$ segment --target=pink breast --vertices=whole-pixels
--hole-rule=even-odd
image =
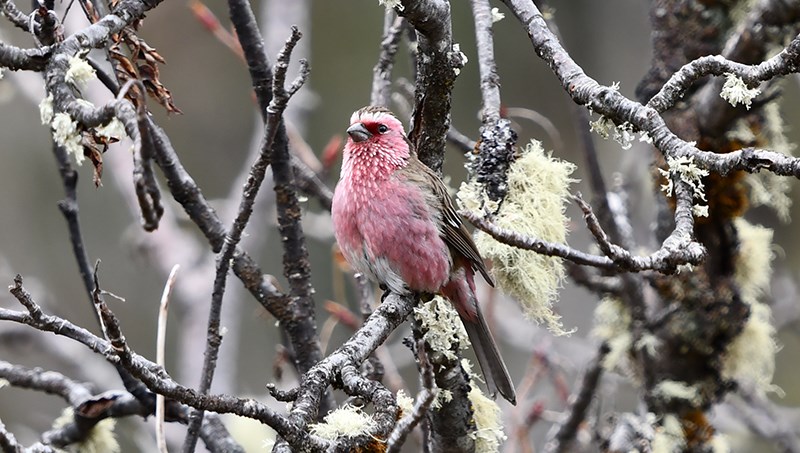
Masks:
[[[352,186],[340,188],[349,190],[345,194],[338,186],[334,201],[334,222],[337,239],[343,251],[350,250],[351,257],[364,247],[371,261],[384,260],[397,275],[414,291],[437,292],[448,281],[451,265],[450,252],[442,238],[428,206],[419,191],[393,178],[389,178],[370,188]]]

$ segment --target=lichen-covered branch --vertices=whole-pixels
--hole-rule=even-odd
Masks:
[[[698,80],[708,75],[721,76],[729,73],[738,75],[749,87],[776,77],[796,73],[800,67],[800,36],[796,36],[787,47],[773,57],[757,65],[750,65],[738,63],[719,55],[702,57],[692,61],[673,74],[656,95],[648,101],[647,106],[652,108],[661,113],[673,106],[686,92],[691,85]]]

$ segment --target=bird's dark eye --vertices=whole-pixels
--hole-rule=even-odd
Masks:
[[[384,134],[382,133],[386,133],[389,130],[387,126],[383,124],[380,124],[377,129],[379,133]]]

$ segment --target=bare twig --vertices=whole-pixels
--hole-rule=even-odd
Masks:
[[[599,294],[611,294],[619,296],[622,292],[623,288],[623,284],[619,276],[603,276],[591,271],[589,267],[584,266],[571,262],[566,263],[567,272],[570,277],[575,283],[585,287],[589,290]]]
[[[58,395],[71,405],[75,407],[92,396],[89,390],[82,384],[74,381],[59,373],[51,371],[45,371],[39,368],[31,369],[18,365],[14,365],[5,361],[0,361],[0,376],[7,381],[9,385],[17,387],[37,390],[50,394]]]
[[[413,409],[411,413],[406,414],[400,419],[390,435],[387,442],[388,446],[387,453],[398,452],[413,429],[424,419],[425,415],[436,397],[436,392],[432,365],[428,359],[424,348],[424,344],[421,340],[417,342],[418,362],[420,369],[422,388],[415,398]]]
[[[78,174],[72,167],[65,149],[53,143],[53,151],[55,156],[65,193],[65,199],[58,202],[58,206],[67,223],[73,254],[76,260],[83,285],[89,300],[91,300],[93,287],[90,262],[85,246],[81,230],[77,197],[77,190]]]
[[[220,329],[222,302],[231,260],[252,212],[254,203],[270,161],[275,165],[277,161],[273,147],[283,111],[292,95],[302,86],[308,75],[307,68],[303,69],[287,91],[284,87],[285,76],[292,50],[301,36],[295,27],[292,35],[287,41],[285,47],[278,57],[272,90],[273,94],[271,103],[267,109],[268,113],[262,150],[253,166],[244,188],[237,216],[227,236],[218,260],[210,310],[206,351],[199,392],[208,394],[212,382],[222,336]],[[194,416],[182,451],[189,452],[194,450],[203,415],[200,410]],[[279,196],[278,204],[280,212],[281,201]],[[278,176],[275,172],[276,184],[278,184]]]
[[[570,451],[570,447],[577,434],[578,428],[585,418],[590,405],[593,399],[596,395],[597,388],[603,371],[603,362],[610,349],[607,343],[602,343],[594,360],[587,369],[583,377],[580,389],[575,396],[570,408],[568,417],[559,425],[553,439],[546,444],[543,451],[550,453]]]
[[[590,231],[594,236],[601,250],[618,265],[624,269],[634,271],[652,269],[664,273],[672,273],[676,271],[678,266],[686,264],[697,265],[705,258],[706,252],[704,247],[691,239],[693,230],[693,222],[691,190],[684,181],[675,182],[676,206],[676,226],[674,231],[663,243],[660,249],[645,257],[635,257],[627,250],[617,245],[611,243],[608,237],[601,227],[590,206],[578,195],[574,198],[584,213],[584,218]]]
[[[300,374],[305,373],[323,357],[316,332],[316,323],[309,274],[309,266],[300,221],[300,209],[291,185],[293,180],[288,147],[288,139],[283,122],[279,121],[276,128],[271,162],[275,181],[276,202],[278,207],[279,229],[286,253],[284,273],[289,280],[292,289],[291,298],[282,298],[280,306],[272,305],[270,312],[279,319],[289,338],[295,366]],[[230,16],[245,55],[262,116],[268,122],[268,109],[272,106],[274,86],[285,90],[283,80],[276,84],[264,48],[262,37],[249,2],[244,0],[229,0]],[[323,410],[330,410],[335,404],[329,393],[323,403]],[[310,186],[316,187],[321,194],[326,191],[307,177]],[[295,40],[299,39],[299,31],[292,31]],[[274,105],[282,111],[286,106]],[[238,268],[234,262],[234,272]],[[285,78],[286,69],[282,69],[283,73]]]
[[[482,98],[481,120],[484,125],[495,123],[500,120],[500,111],[501,103],[499,87],[499,78],[495,64],[492,25],[492,15],[489,0],[472,0],[471,3],[475,25],[475,33],[477,45],[480,80],[480,86]]]
[[[139,379],[152,391],[202,410],[223,413],[234,413],[238,415],[256,419],[271,426],[282,436],[294,442],[299,447],[315,446],[321,448],[325,443],[313,438],[265,405],[255,400],[239,398],[226,395],[205,395],[176,383],[163,368],[132,351],[128,345],[120,328],[119,320],[103,301],[98,299],[96,303],[103,320],[104,333],[109,339],[100,338],[62,318],[42,313],[41,309],[31,298],[29,293],[22,288],[21,283],[11,288],[13,294],[28,310],[28,314],[0,308],[0,319],[25,324],[45,332],[50,332],[70,338],[83,344],[112,363],[119,363],[134,376]]]
[[[370,104],[377,106],[388,106],[390,97],[391,75],[398,46],[402,34],[404,23],[403,18],[398,16],[390,9],[386,9],[384,21],[384,31],[381,43],[381,50],[379,58],[373,71],[373,78]]]
[[[783,451],[787,453],[800,453],[800,440],[797,433],[797,428],[791,421],[784,418],[776,412],[776,405],[763,395],[759,394],[752,389],[743,388],[738,393],[745,405],[734,400],[733,405],[739,412],[740,416],[750,429],[762,437],[771,441]]]
[[[462,133],[453,126],[451,126],[448,131],[447,136],[447,141],[456,147],[460,151],[464,153],[471,153],[475,150],[476,142],[467,136]]]
[[[30,31],[30,26],[31,22],[28,16],[20,11],[13,1],[9,0],[5,0],[0,3],[2,10],[2,14],[16,27],[27,32]],[[35,30],[32,33],[37,34]]]
[[[171,293],[175,283],[178,271],[180,266],[175,264],[170,273],[161,296],[158,321],[157,334],[157,343],[156,362],[160,367],[165,367],[166,333],[167,325],[168,311]],[[161,453],[167,453],[167,449],[164,429],[165,413],[165,401],[163,395],[157,394],[156,397],[155,422],[156,426],[156,443]]]

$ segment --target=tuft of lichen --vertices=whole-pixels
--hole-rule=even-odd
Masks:
[[[656,385],[653,389],[653,395],[667,401],[676,399],[685,400],[695,405],[699,404],[701,401],[701,396],[698,391],[697,388],[683,381],[667,380],[663,380]]]
[[[379,0],[379,4],[383,6],[388,9],[396,9],[400,11],[404,11],[404,6],[401,2],[400,0]]]
[[[734,263],[735,267],[734,278],[739,287],[742,300],[749,305],[751,313],[741,333],[731,341],[723,358],[722,377],[751,385],[759,392],[780,391],[772,382],[775,366],[775,355],[779,347],[775,338],[775,329],[771,321],[771,308],[758,300],[768,291],[772,272],[772,250],[773,230],[752,224],[741,218],[734,221],[739,241],[738,253]]]
[[[576,181],[570,177],[575,168],[574,164],[554,158],[545,152],[539,142],[532,141],[511,165],[506,176],[507,192],[493,220],[498,226],[549,242],[562,243],[566,242],[567,220],[565,213],[565,202],[569,195],[569,184]],[[547,326],[555,334],[567,334],[560,322],[560,317],[552,311],[552,305],[556,299],[558,289],[564,277],[564,267],[560,258],[550,257],[502,244],[487,234],[479,232],[476,237],[476,244],[483,257],[491,259],[493,263],[492,272],[500,289],[519,301],[528,317]]]
[[[604,297],[597,306],[594,313],[594,327],[591,333],[594,337],[607,342],[609,351],[602,363],[603,368],[610,371],[624,368],[633,337],[630,332],[631,315],[621,300],[613,297]]]
[[[52,123],[54,114],[53,101],[53,95],[49,94],[39,103],[40,118],[42,125],[49,125]]]
[[[782,222],[786,223],[790,222],[790,209],[792,205],[790,194],[793,179],[778,175],[772,172],[758,172],[747,175],[745,180],[750,187],[750,201],[755,206],[766,206],[774,210]],[[774,151],[792,157],[796,145],[789,141],[785,133],[785,125],[779,103],[771,102],[763,106],[764,122],[763,133],[767,146]],[[749,142],[742,140],[743,144]]]
[[[414,404],[414,399],[407,395],[404,389],[399,389],[396,396],[398,406],[404,415],[412,413]]]
[[[722,376],[727,379],[731,379],[741,383],[752,385],[755,390],[761,393],[769,391],[782,392],[779,388],[773,385],[772,381],[775,369],[775,355],[778,349],[778,345],[775,339],[775,329],[770,321],[771,313],[770,307],[760,302],[754,302],[750,304],[751,313],[741,333],[731,341],[723,358]]]
[[[77,165],[81,166],[85,158],[83,151],[82,141],[77,122],[72,119],[67,113],[59,112],[54,115],[51,125],[54,140],[56,144],[65,148],[68,154],[72,155],[75,160]]]
[[[95,76],[95,69],[90,65],[86,59],[78,55],[70,57],[68,62],[69,66],[65,74],[65,82],[69,83],[79,89],[85,88],[90,80],[92,80]]]
[[[753,99],[760,94],[760,90],[757,88],[750,89],[740,77],[731,73],[726,73],[726,83],[725,81],[719,96],[735,107],[740,104],[743,104],[749,111]]]
[[[736,218],[734,223],[739,241],[738,253],[735,262],[734,278],[739,287],[742,298],[748,302],[753,302],[767,292],[772,274],[773,240],[773,230],[759,225],[754,225],[741,218]]]
[[[708,171],[696,165],[693,157],[682,156],[677,158],[671,157],[667,157],[668,170],[659,168],[658,171],[666,178],[667,184],[662,185],[661,188],[667,196],[673,196],[674,184],[672,177],[672,173],[676,174],[679,178],[691,188],[693,193],[693,198],[697,200],[706,201],[706,195],[702,179],[709,175]],[[693,204],[692,208],[693,214],[697,217],[708,217],[708,205]]]
[[[469,343],[466,332],[457,312],[451,303],[439,296],[437,296],[427,302],[420,303],[414,310],[414,315],[424,332],[423,339],[434,351],[442,354],[450,360],[457,360],[457,350],[468,348]]]
[[[377,425],[370,415],[365,413],[358,408],[345,403],[344,406],[333,411],[324,417],[324,422],[309,425],[311,433],[324,439],[333,441],[340,437],[354,437],[367,434]]]
[[[622,149],[626,150],[630,149],[635,138],[635,132],[632,124],[626,122],[618,126],[610,119],[601,115],[597,120],[589,122],[590,132],[594,132],[604,139],[611,139],[619,143]],[[620,86],[616,83],[611,88],[617,90]]]
[[[652,442],[652,453],[671,453],[683,451],[683,448],[686,444],[686,438],[680,421],[675,415],[665,415],[661,421],[660,426],[655,429],[655,435]]]
[[[499,8],[495,7],[494,6],[491,10],[492,22],[495,23],[500,21],[505,18],[505,14],[501,12],[500,12]]]
[[[98,136],[103,137],[110,139],[115,139],[119,140],[126,137],[126,132],[123,124],[117,117],[113,117],[107,124],[96,127],[96,132]]]
[[[120,447],[116,439],[114,430],[116,425],[116,420],[113,418],[106,418],[95,425],[91,430],[88,436],[82,441],[73,443],[64,449],[63,451],[79,453],[120,453]],[[58,418],[54,421],[53,428],[56,429],[62,428],[75,420],[74,413],[72,408],[66,408]]]
[[[502,411],[496,402],[483,394],[479,387],[473,383],[467,396],[472,404],[473,412],[473,419],[477,428],[468,435],[475,440],[475,453],[495,453],[499,451],[501,445],[507,438],[503,430],[502,421]]]

